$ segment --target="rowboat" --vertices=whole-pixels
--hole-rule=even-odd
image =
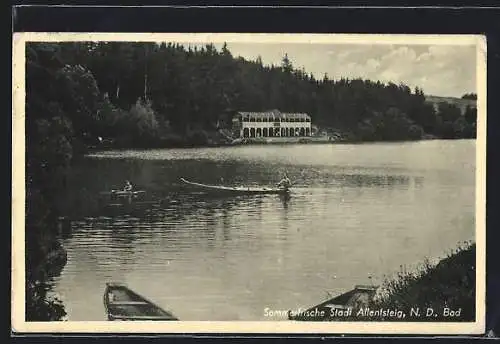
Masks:
[[[147,191],[142,190],[132,191],[116,190],[113,190],[109,191],[101,192],[102,195],[108,195],[118,197],[126,197],[137,196],[145,193]]]
[[[141,321],[145,320],[160,321],[172,321],[179,320],[171,313],[164,310],[142,296],[129,289],[125,284],[113,282],[108,282],[106,285],[104,296],[104,306],[107,314],[108,320],[112,321],[116,320],[129,321]]]
[[[232,193],[237,194],[287,194],[291,191],[289,189],[281,188],[257,187],[233,187],[214,185],[210,185],[199,183],[189,181],[183,178],[180,178],[183,183],[193,186],[199,189],[207,191],[212,191]]]
[[[108,200],[118,202],[126,202],[130,204],[131,203],[137,199],[142,195],[146,193],[147,192],[142,190],[132,191],[116,190],[113,190],[109,191],[105,191],[100,193],[103,197],[104,195],[104,200]]]
[[[294,311],[290,310],[288,313],[288,319],[298,321],[333,321],[341,319],[345,319],[349,316],[352,316],[353,310],[361,309],[369,306],[370,301],[373,299],[378,288],[378,286],[370,285],[356,285],[353,289],[317,305],[305,310],[301,308]]]

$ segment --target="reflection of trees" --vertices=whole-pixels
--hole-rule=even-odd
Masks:
[[[94,252],[96,262],[97,266],[103,263],[103,259],[107,260],[107,265],[111,259],[114,265],[120,266],[123,268],[130,264],[130,260],[135,246],[135,242],[137,238],[136,231],[134,227],[134,223],[126,218],[120,218],[109,221],[95,221],[92,226],[93,227],[84,230],[93,232],[88,234],[97,240],[105,240],[110,242],[103,245],[99,245],[101,251],[105,247],[108,252]]]
[[[259,208],[263,201],[257,196],[238,196],[234,197],[230,196],[224,196],[213,194],[200,194],[181,195],[177,202],[168,205],[162,209],[166,212],[161,216],[163,217],[167,216],[170,221],[182,222],[194,219],[199,216],[203,217],[207,216],[212,218],[222,210],[224,210],[225,214],[229,214],[231,209],[245,205]]]
[[[138,229],[133,229],[133,223],[124,218],[123,220],[116,222],[112,222],[108,224],[104,224],[106,231],[110,233],[109,237],[111,238],[114,247],[119,247],[126,251],[132,251],[134,242],[136,236],[134,232]]]
[[[75,223],[74,229],[86,236],[100,237],[104,240],[110,240],[109,246],[119,248],[123,253],[119,254],[117,264],[127,264],[130,256],[127,252],[132,253],[134,249],[134,243],[137,238],[158,235],[158,230],[170,228],[175,233],[177,224],[181,225],[182,232],[191,229],[197,231],[206,239],[207,244],[212,244],[217,240],[216,231],[222,227],[222,240],[230,240],[231,224],[231,217],[238,213],[234,208],[245,208],[262,212],[262,199],[257,196],[239,196],[235,197],[205,194],[179,194],[177,199],[166,200],[162,203],[156,203],[155,208],[147,204],[142,207],[132,204],[114,208],[102,208],[96,213],[97,217],[88,217]]]
[[[203,231],[203,236],[214,241],[217,237],[216,232],[220,227],[222,230],[222,236],[223,240],[230,240],[231,226],[231,218],[238,212],[237,208],[252,209],[262,213],[262,198],[259,196],[240,196],[232,197],[227,195],[223,196],[214,194],[192,194],[178,194],[179,198],[170,202],[166,201],[155,211],[150,213],[148,217],[148,221],[167,226],[175,226],[177,224],[187,224],[187,226],[183,225],[183,231],[187,228],[197,231]],[[203,225],[200,229],[200,221],[203,221]]]
[[[68,179],[67,187],[57,197],[59,207],[62,213],[73,218],[78,218],[88,216],[113,216],[117,213],[121,213],[139,210],[145,209],[159,199],[157,193],[159,188],[154,184],[154,180],[158,175],[158,169],[162,167],[155,162],[143,160],[129,160],[86,159],[73,169]],[[136,189],[147,190],[146,194],[132,200],[130,207],[125,207],[128,200],[124,198],[114,199],[103,193],[122,188],[125,180],[130,180]],[[117,212],[118,207],[109,206],[114,203],[120,203],[125,206]],[[147,201],[151,204],[140,204]],[[159,174],[163,178],[165,174]]]
[[[279,179],[279,171],[287,169],[293,177],[295,166],[286,167],[261,163],[249,165],[247,161],[239,161],[183,160],[182,163],[165,160],[125,159],[106,159],[86,158],[74,169],[68,179],[67,188],[55,198],[60,202],[61,213],[72,218],[81,218],[87,216],[109,216],[113,217],[129,214],[135,217],[144,218],[150,208],[155,207],[154,202],[161,203],[161,207],[172,207],[172,201],[195,203],[200,207],[200,201],[205,200],[207,204],[202,205],[206,209],[221,209],[226,206],[231,208],[245,199],[258,197],[249,195],[240,197],[211,194],[193,194],[191,190],[187,190],[179,181],[180,177],[191,178],[202,183],[228,185],[271,185]],[[130,205],[120,199],[116,202],[101,193],[122,187],[123,181],[129,179],[136,188],[148,191],[138,199],[134,199]],[[188,214],[197,211],[190,208],[187,203],[182,205],[182,211],[178,212],[175,205],[176,212],[183,217],[183,212]],[[114,206],[113,203],[124,203],[120,206]],[[196,176],[192,175],[196,170]]]
[[[150,214],[155,212],[161,205],[159,201],[151,201],[133,200],[130,203],[126,200],[122,201],[110,202],[109,203],[103,202],[103,205],[94,212],[95,216],[99,216],[110,217],[115,218],[127,215],[141,219],[146,221],[150,216]]]

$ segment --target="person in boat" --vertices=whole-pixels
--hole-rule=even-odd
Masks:
[[[290,188],[292,183],[291,182],[286,173],[283,176],[283,177],[277,185],[277,187],[281,188],[286,189],[286,190]]]
[[[123,191],[127,192],[131,192],[133,188],[132,183],[131,185],[130,181],[127,180],[125,183],[125,185],[123,189]]]

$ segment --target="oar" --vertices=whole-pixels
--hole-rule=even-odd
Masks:
[[[112,194],[118,191],[119,190],[112,190],[110,191],[102,191],[99,193],[104,195],[107,194]]]

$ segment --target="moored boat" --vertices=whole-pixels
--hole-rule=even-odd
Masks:
[[[333,321],[341,319],[352,319],[353,309],[365,308],[373,298],[379,286],[367,285],[356,285],[353,289],[326,301],[310,308],[306,309],[299,308],[299,310],[289,311],[288,316],[289,320],[302,321]]]
[[[181,181],[188,185],[195,187],[202,190],[209,191],[214,191],[223,193],[244,194],[287,194],[291,191],[286,188],[281,188],[259,187],[234,187],[214,185],[210,185],[199,183],[189,181],[181,177]]]
[[[116,320],[131,321],[142,321],[146,320],[161,321],[173,321],[178,320],[173,314],[161,308],[152,302],[128,288],[125,284],[113,282],[108,282],[106,285],[104,296],[104,306],[107,314],[108,320],[112,321]]]

